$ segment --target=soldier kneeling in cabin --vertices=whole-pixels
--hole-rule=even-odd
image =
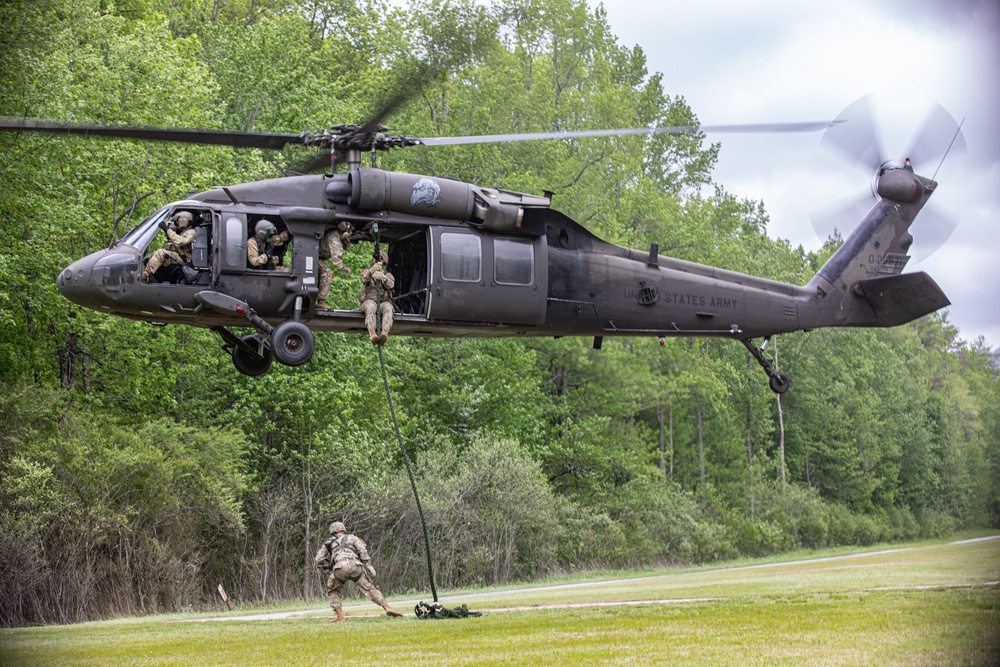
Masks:
[[[404,615],[392,608],[381,593],[371,581],[375,576],[375,570],[371,564],[365,543],[359,538],[351,534],[347,534],[345,525],[340,521],[331,523],[329,529],[331,538],[322,545],[316,555],[314,561],[317,568],[328,574],[327,591],[330,604],[336,616],[331,623],[345,621],[340,594],[346,581],[354,581],[359,589],[373,602],[383,608],[389,617],[400,617]]]

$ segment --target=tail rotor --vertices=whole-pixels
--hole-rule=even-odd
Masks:
[[[814,212],[811,218],[814,230],[821,239],[826,239],[836,231],[851,230],[879,200],[878,189],[880,179],[887,171],[903,168],[908,161],[917,172],[934,179],[946,156],[950,160],[963,157],[968,150],[958,122],[939,104],[933,104],[923,124],[905,153],[897,158],[888,158],[872,112],[872,96],[865,96],[854,102],[842,112],[826,131],[821,140],[822,145],[840,154],[861,167],[871,176],[871,191],[823,211]],[[911,252],[916,262],[927,259],[947,241],[957,226],[959,218],[943,213],[931,204],[917,216],[910,230],[914,239]]]

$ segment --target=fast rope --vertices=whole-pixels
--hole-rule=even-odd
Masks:
[[[406,469],[415,500],[422,529],[428,575],[434,602],[434,606],[439,607],[434,575],[431,552],[427,528],[410,461],[402,439],[391,395],[383,353],[383,345],[377,345],[382,377],[397,440]],[[376,288],[376,334],[380,336],[382,331],[381,298],[381,285],[380,281],[374,281]],[[377,223],[373,226],[374,256],[381,260],[378,227]]]
[[[397,439],[407,472],[416,503],[422,529],[428,575],[433,598],[436,604],[438,599],[435,583],[428,533],[425,520],[409,458],[402,439],[389,387],[383,354],[382,345],[378,345],[378,352],[384,386]],[[377,331],[381,332],[381,323],[380,320],[377,324]]]

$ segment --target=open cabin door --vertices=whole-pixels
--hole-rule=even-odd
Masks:
[[[458,228],[432,227],[432,256],[428,319],[505,324],[541,325],[545,321],[547,301],[547,248],[544,237],[508,236]]]

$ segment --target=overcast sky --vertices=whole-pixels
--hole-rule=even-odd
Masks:
[[[947,158],[937,175],[938,189],[911,229],[916,239],[906,271],[927,271],[950,297],[949,317],[967,341],[983,335],[993,349],[1000,345],[1000,91],[1000,0],[843,0],[819,3],[796,0],[685,0],[604,0],[608,23],[622,45],[642,47],[650,72],[662,72],[665,93],[684,98],[704,125],[832,120],[858,99],[869,95],[887,158],[903,159],[934,103],[942,105],[961,125],[968,152]],[[823,242],[810,220],[869,193],[872,174],[820,142],[823,133],[709,137],[723,145],[714,180],[738,196],[762,200],[770,215],[770,234],[814,250]],[[923,223],[953,219],[959,224],[947,242],[925,259],[927,234],[919,233]],[[913,164],[916,172],[930,177],[939,166]],[[840,227],[846,236],[864,213]]]

